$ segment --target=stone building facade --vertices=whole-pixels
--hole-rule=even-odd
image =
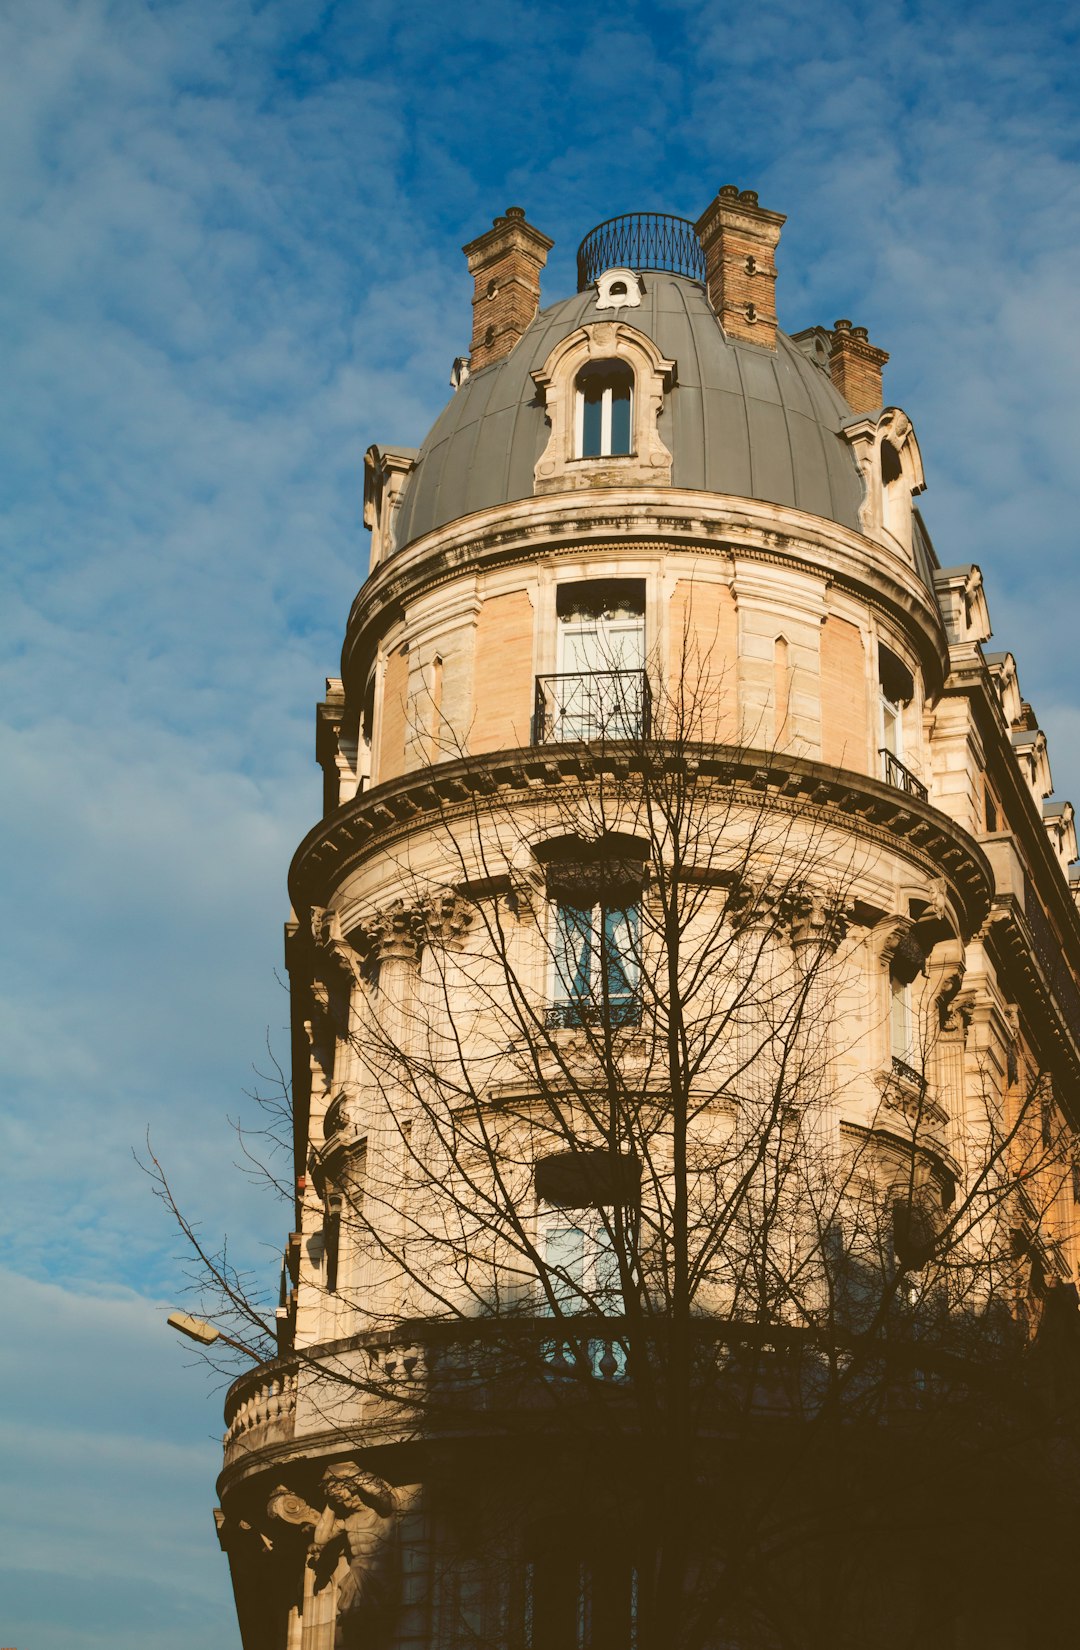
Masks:
[[[846,319],[786,336],[776,324],[776,251],[784,218],[726,186],[695,224],[651,214],[610,221],[581,243],[579,291],[540,309],[540,274],[551,243],[513,207],[464,250],[474,282],[472,356],[454,363],[454,394],[419,450],[372,446],[364,462],[371,559],[316,726],[325,811],[294,857],[286,951],[293,1000],[296,1209],[284,1265],[278,1358],[236,1381],[228,1396],[219,1531],[231,1563],[245,1650],[491,1645],[513,1650],[647,1649],[666,1585],[672,1644],[1016,1646],[1054,1589],[1054,1536],[1041,1525],[1032,1569],[1004,1585],[1000,1505],[989,1527],[976,1508],[991,1435],[1027,1460],[1007,1401],[971,1400],[973,1367],[1029,1394],[1062,1452],[1056,1353],[1075,1333],[1080,1184],[1074,1153],[1080,1061],[1080,940],[1072,805],[1053,802],[1047,747],[1008,652],[994,651],[980,568],[942,566],[914,502],[925,481],[914,426],[882,389],[887,355]],[[866,1487],[814,1497],[829,1475],[818,1460],[784,1496],[810,1530],[774,1561],[782,1520],[768,1508],[759,1547],[715,1558],[760,1485],[841,1413],[831,1464],[877,1450],[885,1516]],[[691,1509],[660,1530],[622,1465],[639,1454],[646,1481],[653,1423],[684,1456],[671,1496]],[[939,1461],[949,1529],[918,1498],[898,1458]],[[681,1367],[689,1424],[645,1388],[674,1386],[679,1321],[697,1349]],[[1007,1494],[1057,1508],[1058,1486],[1022,1468]],[[673,993],[697,1004],[675,1049]],[[679,1579],[657,1551],[679,1545]]]

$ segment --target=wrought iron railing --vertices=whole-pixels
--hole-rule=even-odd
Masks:
[[[928,789],[915,775],[900,762],[893,752],[883,748],[879,751],[883,762],[883,777],[885,782],[923,801],[928,800]]]
[[[642,1016],[641,998],[635,991],[620,995],[612,994],[606,1004],[585,996],[553,1004],[546,1009],[545,1023],[546,1029],[578,1029],[586,1027],[600,1027],[606,1022],[610,1029],[640,1026]]]
[[[639,271],[649,269],[667,271],[705,283],[705,257],[691,221],[668,214],[645,212],[622,215],[609,219],[592,229],[581,242],[577,253],[578,291],[585,291],[605,269],[620,267]]]
[[[650,692],[646,673],[641,670],[617,670],[537,676],[536,681],[532,738],[534,744],[631,739],[648,735],[651,709]]]
[[[894,1055],[891,1062],[893,1076],[911,1086],[923,1090],[927,1088],[926,1080],[920,1071],[900,1057]]]

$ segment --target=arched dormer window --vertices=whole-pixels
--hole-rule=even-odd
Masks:
[[[575,456],[580,458],[626,456],[632,452],[634,374],[630,366],[620,359],[589,361],[575,376]]]
[[[548,442],[535,464],[534,485],[536,493],[638,484],[670,486],[672,455],[659,435],[658,424],[665,396],[674,384],[676,363],[663,357],[653,340],[623,321],[602,320],[582,325],[557,343],[542,367],[532,372],[550,427]]]

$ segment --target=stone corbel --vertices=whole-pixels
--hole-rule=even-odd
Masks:
[[[280,1522],[296,1528],[315,1528],[321,1514],[301,1496],[284,1485],[279,1485],[272,1491],[267,1503],[267,1517],[273,1522]]]
[[[876,923],[869,936],[872,947],[882,967],[889,973],[904,983],[910,983],[923,971],[926,959],[924,951],[914,933],[916,926],[915,920],[909,916],[887,915]]]

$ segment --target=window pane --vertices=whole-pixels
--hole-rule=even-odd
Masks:
[[[557,907],[556,964],[557,994],[561,1002],[581,1002],[588,999],[591,990],[592,912],[587,909],[580,909],[561,902]]]
[[[602,404],[604,389],[603,383],[594,377],[586,382],[583,391],[584,399],[582,433],[582,457],[600,456],[602,452]]]
[[[624,1005],[635,998],[639,979],[638,941],[639,937],[639,907],[633,906],[623,909],[607,909],[604,914],[604,932],[606,959],[606,988],[609,1000],[614,1006]]]
[[[629,383],[613,385],[611,415],[611,437],[610,454],[615,455],[623,455],[631,453],[631,392]]]
[[[582,1303],[582,1293],[585,1286],[586,1233],[580,1228],[555,1223],[548,1229],[545,1248],[545,1260],[552,1292],[560,1309],[564,1311],[580,1310]]]

